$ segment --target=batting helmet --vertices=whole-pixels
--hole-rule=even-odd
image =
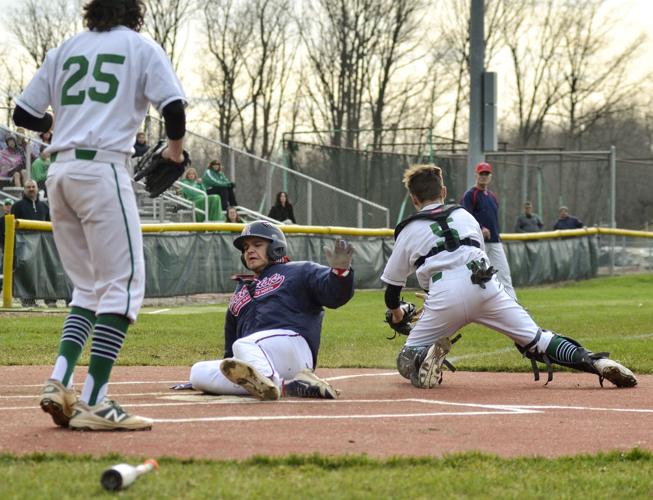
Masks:
[[[278,261],[286,256],[287,243],[284,233],[275,225],[266,221],[256,221],[246,225],[239,236],[233,242],[234,246],[243,254],[244,240],[249,237],[258,237],[269,241],[267,252],[268,259],[272,262]]]

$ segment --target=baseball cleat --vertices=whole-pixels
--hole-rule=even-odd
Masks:
[[[619,387],[634,387],[637,385],[637,381],[632,371],[615,361],[608,358],[602,358],[594,361],[594,365],[600,376],[606,379],[616,386]]]
[[[294,378],[283,382],[283,396],[310,398],[337,399],[339,391],[333,388],[329,383],[324,380],[319,378],[312,370],[306,369],[298,373]]]
[[[451,348],[450,339],[445,337],[438,340],[429,348],[424,359],[421,364],[417,373],[411,376],[411,383],[418,388],[431,388],[437,383],[441,383],[441,368],[445,358]]]
[[[74,430],[85,431],[130,431],[151,430],[153,421],[151,419],[129,414],[122,409],[116,402],[105,398],[101,403],[90,406],[81,401],[77,402],[74,407],[74,413],[69,423],[69,427]]]
[[[53,379],[48,379],[43,389],[39,403],[42,410],[47,413],[50,414],[55,424],[61,427],[68,428],[70,420],[73,414],[73,407],[78,400],[78,397],[73,389],[67,389],[60,381]]]
[[[220,369],[224,376],[232,382],[242,387],[250,394],[260,400],[278,400],[280,397],[280,390],[269,378],[265,377],[247,362],[237,359],[232,358],[221,361]]]

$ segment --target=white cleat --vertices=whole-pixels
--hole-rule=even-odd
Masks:
[[[153,423],[151,419],[129,414],[116,402],[105,398],[101,403],[90,406],[79,400],[73,407],[74,413],[69,423],[69,429],[83,431],[131,431],[150,430]]]
[[[411,381],[415,387],[428,389],[441,382],[442,365],[446,356],[450,352],[451,346],[450,339],[445,337],[438,340],[430,347],[424,359],[421,364],[416,377],[411,377]]]
[[[637,385],[637,381],[632,371],[615,361],[608,358],[604,358],[594,361],[594,366],[597,370],[600,376],[606,379],[616,386],[621,388],[626,387],[634,387]]]

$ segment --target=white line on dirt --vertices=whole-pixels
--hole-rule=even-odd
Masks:
[[[528,411],[519,412],[511,411],[471,411],[469,412],[441,412],[419,413],[374,414],[342,415],[290,415],[282,416],[278,415],[270,416],[236,416],[214,417],[189,418],[173,419],[152,419],[156,423],[179,423],[202,422],[244,421],[269,421],[292,420],[315,420],[319,419],[326,420],[372,419],[403,418],[418,418],[440,416],[471,416],[504,415],[520,413],[538,413],[540,412]]]

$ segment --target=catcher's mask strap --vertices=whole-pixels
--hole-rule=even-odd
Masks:
[[[524,357],[528,357],[530,359],[535,381],[539,381],[539,368],[536,361],[544,362],[547,368],[547,380],[546,385],[553,380],[553,372],[551,360],[545,353],[539,354],[536,348],[534,353],[529,351],[537,344],[541,337],[543,329],[539,328],[533,340],[524,346],[522,347],[517,344],[515,344]]]
[[[467,237],[468,238],[461,239],[458,246],[446,248],[445,242],[443,242],[437,246],[433,247],[426,255],[420,257],[415,261],[415,265],[416,269],[423,265],[427,258],[431,257],[445,251],[452,251],[456,249],[460,246],[470,246],[480,248],[480,243],[475,240],[471,238]]]

